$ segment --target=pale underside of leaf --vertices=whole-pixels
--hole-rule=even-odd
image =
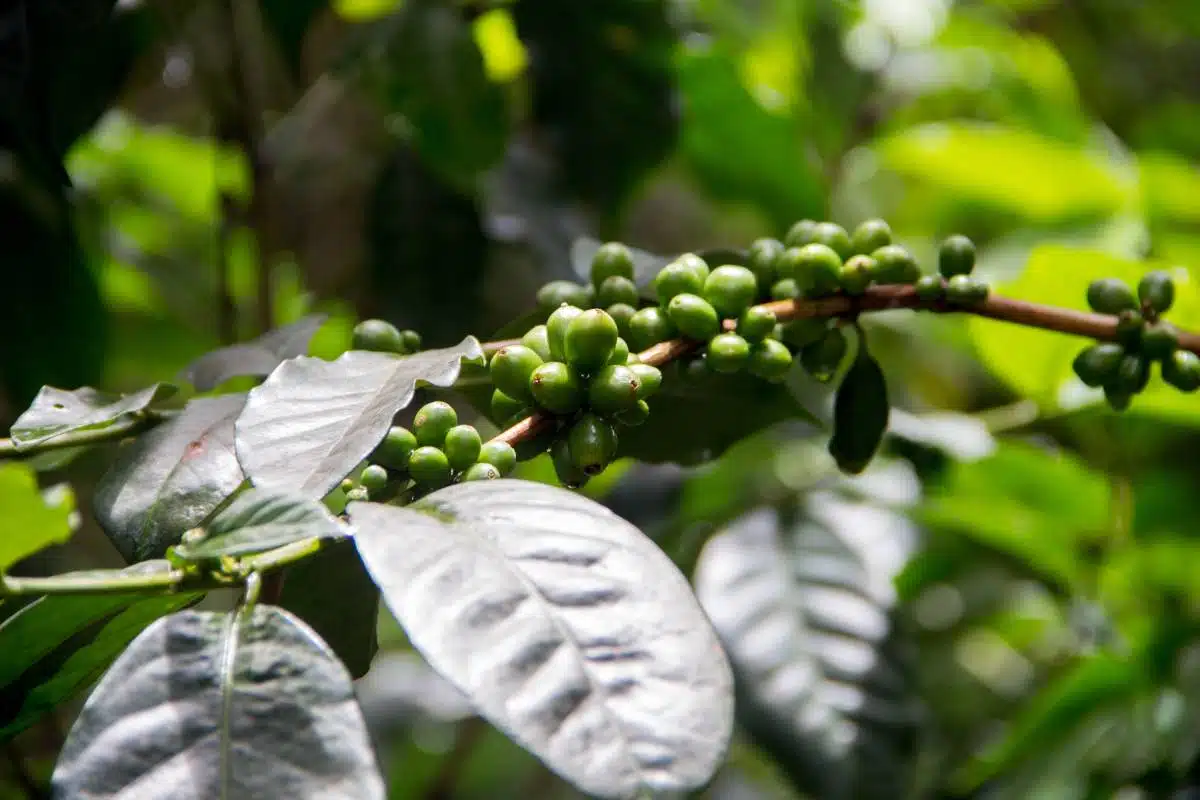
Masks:
[[[349,509],[361,555],[389,605],[423,656],[472,700],[481,713],[583,791],[600,797],[630,797],[641,791],[686,790],[704,785],[722,761],[732,728],[732,679],[724,653],[683,577],[666,556],[634,527],[592,501],[554,486],[507,480],[453,485],[411,509],[355,502]]]
[[[46,442],[70,432],[105,427],[144,410],[154,403],[175,393],[175,387],[164,384],[155,384],[133,394],[123,396],[102,392],[89,387],[68,391],[46,386],[41,389],[31,406],[13,423],[11,436],[18,449]]]
[[[224,555],[237,556],[263,551],[308,538],[334,538],[349,535],[348,527],[331,514],[321,502],[296,497],[290,494],[257,489],[250,489],[240,494],[207,525],[206,536],[196,544],[180,544],[175,551],[181,558],[198,559]]]
[[[267,333],[251,341],[233,345],[210,352],[196,359],[180,373],[180,377],[190,383],[200,392],[207,392],[233,377],[244,376],[266,376],[285,360],[305,354],[313,336],[328,317],[323,314],[315,314]]]

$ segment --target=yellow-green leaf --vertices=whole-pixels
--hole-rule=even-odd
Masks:
[[[64,542],[71,537],[72,530],[70,518],[74,508],[73,495],[69,492],[42,493],[39,489],[33,470],[26,465],[13,463],[0,465],[0,561],[0,574],[14,564],[48,546]]]

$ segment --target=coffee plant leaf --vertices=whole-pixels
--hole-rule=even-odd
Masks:
[[[71,516],[74,511],[74,496],[70,493],[44,493],[39,490],[36,476],[31,468],[22,463],[0,464],[0,531],[0,575],[16,563],[51,545],[65,543],[75,531]]]
[[[180,378],[187,381],[200,392],[210,391],[231,378],[245,376],[262,377],[268,375],[285,360],[306,354],[312,338],[329,317],[323,314],[313,314],[269,332],[253,340],[224,347],[212,351],[192,361],[180,374]]]
[[[182,543],[174,551],[182,558],[192,560],[212,559],[222,556],[242,556],[264,551],[306,538],[334,538],[349,535],[348,527],[332,515],[322,503],[285,494],[256,489],[250,489],[238,496],[206,525],[204,537],[194,544]]]
[[[11,430],[11,436],[18,449],[46,442],[71,432],[103,429],[126,419],[173,395],[177,388],[168,384],[158,383],[130,395],[117,395],[86,387],[69,391],[47,386],[43,387],[32,404],[14,423]]]

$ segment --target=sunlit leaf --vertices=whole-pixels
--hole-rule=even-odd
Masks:
[[[122,396],[104,392],[88,387],[67,391],[48,386],[42,388],[32,405],[13,424],[11,434],[19,449],[52,440],[62,435],[73,432],[102,429],[136,416],[154,404],[168,398],[176,392],[176,387],[164,384],[155,384],[136,393]]]
[[[74,531],[69,517],[74,509],[73,497],[69,492],[48,500],[39,489],[35,474],[27,465],[14,463],[0,464],[0,573],[27,557],[51,545],[65,543]]]
[[[197,542],[180,544],[175,551],[179,558],[201,560],[225,556],[241,556],[264,551],[306,538],[335,538],[348,535],[349,530],[318,501],[306,500],[289,494],[250,489],[240,494],[205,526],[205,536]]]

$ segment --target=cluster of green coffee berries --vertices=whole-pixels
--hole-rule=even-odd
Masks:
[[[1135,396],[1147,387],[1153,363],[1158,361],[1163,381],[1180,390],[1190,392],[1200,389],[1200,358],[1190,351],[1179,349],[1176,328],[1161,318],[1174,304],[1175,288],[1171,275],[1162,271],[1153,271],[1143,276],[1139,282],[1136,295],[1125,282],[1115,278],[1098,279],[1089,283],[1086,300],[1093,311],[1116,317],[1116,342],[1100,342],[1085,348],[1075,359],[1073,365],[1076,374],[1086,386],[1103,389],[1108,402],[1114,410],[1125,410]]]
[[[484,442],[474,426],[459,423],[456,411],[446,402],[436,401],[424,405],[414,417],[412,430],[399,426],[392,426],[356,479],[347,479],[343,486],[349,500],[380,499],[396,489],[414,488],[419,494],[431,491],[454,482],[495,479],[506,476],[516,467],[517,455],[508,443],[494,441]]]
[[[400,330],[386,321],[377,319],[369,319],[361,322],[353,329],[351,349],[409,355],[420,351],[422,344],[421,335],[412,330]]]

